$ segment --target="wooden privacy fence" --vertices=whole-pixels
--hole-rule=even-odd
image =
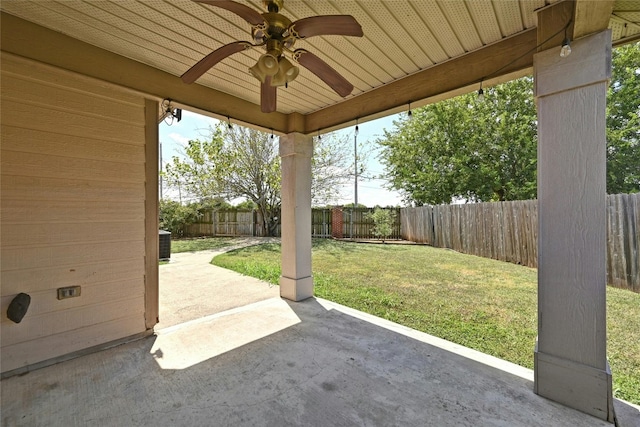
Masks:
[[[201,216],[198,222],[183,225],[184,232],[183,235],[188,237],[209,236],[255,236],[258,228],[257,212],[250,210],[244,210],[235,209],[231,210],[204,210],[200,211]]]
[[[332,209],[312,209],[312,237],[316,237],[327,238],[332,236]]]
[[[634,194],[624,194],[607,196],[607,267],[608,283],[617,287],[630,289],[636,292],[640,292],[640,193]]]
[[[379,239],[373,234],[374,223],[367,215],[373,212],[374,208],[342,208],[342,233],[341,237],[359,239]],[[392,210],[395,214],[395,220],[392,226],[392,232],[385,240],[401,239],[401,208],[383,208],[386,210]]]
[[[252,210],[230,209],[222,210],[204,210],[200,212],[200,219],[194,223],[184,225],[180,235],[187,237],[218,236],[264,236],[262,222],[258,211]],[[373,212],[373,208],[341,208],[337,210],[328,208],[314,208],[312,212],[312,236],[325,238],[335,236],[334,222],[340,224],[341,221],[334,221],[334,215],[340,215],[342,224],[338,225],[342,233],[340,237],[348,238],[369,239],[377,238],[373,233],[374,222],[367,217],[367,213]],[[400,208],[394,209],[396,218],[392,234],[386,239],[400,239]],[[277,226],[276,235],[280,235],[280,225]]]
[[[537,201],[528,201],[428,206],[413,208],[402,208],[402,237],[407,240],[428,244],[437,247],[449,248],[464,253],[506,261],[537,268]]]
[[[214,210],[206,209],[200,211],[200,219],[196,222],[182,225],[182,233],[178,233],[177,236],[192,237],[223,237],[246,236],[265,236],[264,229],[260,213],[258,211],[249,209],[232,209]],[[276,236],[281,234],[280,224],[278,223],[276,227]]]
[[[427,244],[437,247],[449,248],[460,252],[524,265],[537,268],[537,200],[523,201],[453,205],[426,206],[414,208],[403,208],[401,214],[401,234],[404,239]],[[607,195],[607,280],[610,285],[640,292],[640,194]]]

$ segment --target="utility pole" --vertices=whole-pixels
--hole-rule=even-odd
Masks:
[[[358,124],[356,119],[356,123],[354,135],[354,205],[351,210],[350,221],[350,234],[351,239],[355,239],[354,238],[353,217],[355,208],[358,206],[358,173],[357,150],[357,138],[359,130]]]
[[[354,175],[355,179],[354,184],[354,208],[358,206],[358,175],[357,142],[357,138],[359,131],[358,125],[356,124],[354,136]]]

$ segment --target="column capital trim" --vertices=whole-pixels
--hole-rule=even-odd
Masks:
[[[572,53],[564,58],[559,57],[560,45],[534,55],[534,89],[536,97],[544,96],[609,80],[611,76],[611,30],[607,30],[572,42]]]
[[[279,153],[280,157],[296,156],[311,157],[313,153],[313,140],[312,136],[302,134],[297,132],[295,133],[291,133],[280,137],[279,144]]]

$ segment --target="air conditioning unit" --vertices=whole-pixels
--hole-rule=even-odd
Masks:
[[[163,230],[159,230],[159,260],[166,261],[170,260],[171,252],[171,232]]]

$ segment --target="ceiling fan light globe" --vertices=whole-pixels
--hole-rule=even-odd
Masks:
[[[287,84],[287,82],[284,76],[280,73],[277,73],[271,80],[271,86],[275,86],[275,87],[279,86],[283,86]]]
[[[299,67],[295,66],[286,58],[282,57],[279,62],[279,70],[277,74],[273,77],[271,84],[273,86],[283,86],[292,81],[298,76],[299,72]]]
[[[282,58],[279,63],[279,72],[285,75],[288,83],[292,81],[298,76],[299,72],[299,67],[295,66],[286,58]]]
[[[259,66],[259,63],[256,63],[254,66],[249,68],[250,73],[263,84],[266,80],[266,74],[264,74]]]
[[[262,73],[266,76],[274,76],[278,73],[279,69],[279,65],[277,57],[276,57],[268,53],[263,55],[262,55],[258,61],[257,65]]]
[[[294,80],[299,74],[299,68],[296,66],[292,66],[292,68],[286,73],[287,77],[287,81],[290,82]]]

